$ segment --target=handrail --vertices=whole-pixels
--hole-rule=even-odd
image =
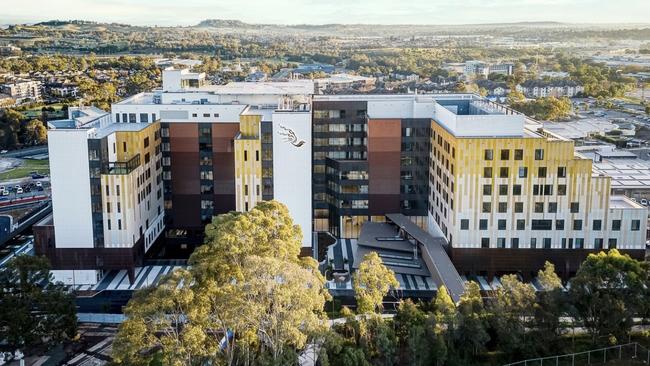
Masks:
[[[544,360],[558,359],[560,358],[571,357],[575,360],[575,356],[587,354],[594,352],[598,352],[605,351],[618,348],[619,352],[623,347],[631,346],[635,346],[635,358],[637,353],[637,346],[644,350],[648,353],[649,363],[650,361],[650,351],[646,347],[636,342],[629,343],[607,347],[579,352],[565,354],[552,356],[543,357],[528,359],[507,364],[502,366],[512,366],[519,365],[537,362],[541,365]]]

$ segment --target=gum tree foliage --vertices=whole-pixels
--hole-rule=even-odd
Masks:
[[[498,341],[503,351],[508,354],[514,356],[525,356],[530,350],[529,346],[531,342],[527,329],[531,327],[531,318],[534,306],[536,300],[534,288],[529,284],[521,282],[516,275],[506,275],[501,278],[502,287],[496,291],[495,298],[490,307],[492,324],[497,334]]]
[[[11,349],[20,349],[27,354],[36,347],[41,346],[49,347],[58,344],[62,341],[76,337],[77,329],[76,309],[73,295],[67,291],[61,283],[53,283],[48,260],[44,257],[21,255],[10,261],[7,266],[0,270],[0,323],[0,338]]]
[[[384,296],[392,289],[398,288],[399,284],[392,270],[388,269],[375,251],[365,255],[357,270],[354,275],[353,286],[357,303],[357,309],[359,313],[372,313],[382,310],[382,301]]]
[[[168,365],[199,365],[207,363],[222,365],[282,365],[296,363],[297,352],[324,330],[324,304],[329,295],[324,288],[325,281],[318,271],[315,260],[297,258],[302,243],[300,229],[294,225],[285,206],[277,202],[261,202],[248,213],[231,213],[216,217],[206,228],[206,242],[190,259],[191,267],[187,270],[176,271],[157,286],[137,293],[126,308],[128,320],[122,324],[114,345],[114,358],[118,364],[150,364],[155,358]]]
[[[575,315],[590,334],[594,342],[619,342],[627,339],[633,323],[633,318],[636,314],[643,313],[647,306],[648,296],[648,282],[649,268],[647,262],[640,262],[625,254],[621,254],[618,250],[613,249],[606,253],[590,254],[580,268],[575,277],[571,280],[570,293],[571,302],[575,308]]]

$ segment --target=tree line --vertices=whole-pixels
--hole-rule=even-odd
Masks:
[[[628,342],[635,318],[648,319],[650,305],[646,302],[649,297],[650,271],[648,263],[637,261],[614,250],[589,256],[570,283],[569,290],[565,290],[552,264],[547,262],[537,277],[544,291],[538,292],[529,284],[522,282],[515,274],[501,277],[501,286],[491,294],[482,294],[476,281],[467,283],[465,293],[455,305],[445,288],[439,288],[436,297],[430,302],[401,301],[392,320],[380,317],[382,296],[387,294],[387,284],[394,283],[394,278],[374,253],[364,259],[371,269],[366,268],[356,278],[355,289],[360,287],[366,290],[356,293],[358,307],[356,315],[345,307],[342,312],[346,321],[336,325],[325,337],[319,359],[322,366],[385,365],[479,365],[512,362],[522,359],[560,354],[576,350],[573,343],[576,331],[586,333],[587,343],[593,347]],[[381,289],[372,284],[382,283]]]
[[[627,341],[636,317],[646,318],[649,313],[650,270],[647,263],[637,261],[614,250],[588,256],[566,291],[550,262],[539,272],[538,278],[545,291],[540,292],[514,275],[502,276],[500,288],[486,296],[473,281],[469,283],[459,303],[455,304],[442,286],[432,302],[401,301],[393,318],[380,317],[384,297],[399,286],[395,276],[376,253],[367,254],[352,278],[357,306],[355,312],[344,307],[342,317],[330,327],[324,308],[331,298],[324,286],[325,281],[312,258],[298,258],[302,239],[301,231],[292,221],[285,206],[274,201],[260,203],[249,212],[219,215],[206,228],[205,243],[190,257],[189,268],[172,272],[156,286],[138,291],[125,309],[128,320],[121,325],[113,347],[114,362],[118,364],[139,365],[163,364],[168,365],[297,365],[299,352],[306,347],[319,349],[319,365],[459,365],[482,364],[490,354],[498,354],[501,360],[515,360],[536,355],[558,354],[568,349],[567,333],[585,331],[591,344],[611,344]]]
[[[4,149],[14,149],[18,147],[44,144],[47,140],[47,129],[44,124],[40,119],[30,119],[18,111],[11,109],[6,109],[0,112],[0,146]]]

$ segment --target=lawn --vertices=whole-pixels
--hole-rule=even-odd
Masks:
[[[41,174],[45,175],[49,174],[49,159],[41,160],[25,159],[22,166],[9,170],[0,173],[0,181],[28,177],[33,170]]]

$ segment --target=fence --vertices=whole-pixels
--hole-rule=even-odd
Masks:
[[[614,365],[650,365],[650,350],[636,342],[581,352],[547,357],[530,359],[504,365],[505,366],[574,366],[611,364]]]

